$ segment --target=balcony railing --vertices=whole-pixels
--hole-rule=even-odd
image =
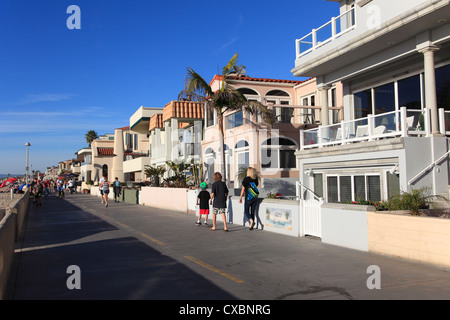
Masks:
[[[349,10],[343,13],[337,17],[333,17],[331,20],[320,27],[312,30],[312,32],[305,36],[300,39],[296,39],[296,57],[299,58],[336,39],[346,33],[354,29],[356,25],[355,9],[354,7]]]
[[[322,107],[320,106],[287,105],[283,105],[279,104],[272,105],[270,104],[268,109],[272,109],[275,124],[303,124],[307,125],[312,124],[320,124],[320,115]],[[331,122],[339,122],[343,117],[343,107],[329,107],[330,115]]]
[[[368,117],[347,121],[341,121],[340,123],[326,126],[320,126],[316,128],[307,130],[300,130],[300,149],[303,150],[350,143],[375,140],[392,137],[421,136],[430,136],[430,114],[429,109],[421,110],[407,110],[404,106],[399,110],[376,115],[368,115]],[[445,123],[445,118],[450,119],[450,113],[444,111],[444,109],[440,109],[439,114],[440,130],[443,135],[450,134],[450,128]]]

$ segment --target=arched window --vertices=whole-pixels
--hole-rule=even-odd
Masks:
[[[108,177],[108,167],[105,163],[102,167],[102,174],[104,177]]]
[[[203,162],[204,170],[204,174],[205,180],[208,184],[212,184],[214,182],[213,178],[214,172],[214,163],[215,155],[214,150],[210,147],[209,147],[205,150],[204,163]]]
[[[242,167],[248,168],[250,166],[249,151],[249,143],[245,140],[241,140],[236,143],[235,148],[234,154],[235,166],[235,173],[239,172],[239,169]]]
[[[296,142],[289,138],[283,137],[274,137],[266,140],[261,144],[261,165],[262,169],[294,169],[297,167],[296,162],[295,151],[297,150],[297,146]]]
[[[265,99],[267,104],[282,105],[291,105],[292,101],[291,96],[286,92],[282,90],[271,90],[266,94]],[[293,115],[294,109],[287,107],[274,107],[274,114],[276,122],[283,123],[291,123]]]

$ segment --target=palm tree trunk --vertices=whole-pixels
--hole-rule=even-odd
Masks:
[[[221,147],[220,145],[221,153],[221,160],[222,158],[221,167],[221,171],[223,175],[223,180],[228,186],[226,172],[225,155],[224,144],[225,146],[224,139],[224,135],[223,118],[223,114],[218,114],[218,120],[220,137],[220,141]]]

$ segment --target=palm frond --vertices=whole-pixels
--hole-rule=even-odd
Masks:
[[[223,69],[221,74],[225,76],[231,73],[236,71],[235,69],[239,55],[237,52],[230,60],[227,64]]]
[[[203,101],[208,96],[212,95],[212,90],[208,83],[197,73],[193,69],[189,67],[187,69],[187,73],[185,77],[185,81],[184,82],[185,86],[184,90],[180,92],[179,96],[179,100],[183,99],[195,101]]]

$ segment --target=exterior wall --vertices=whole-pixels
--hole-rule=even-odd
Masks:
[[[179,211],[183,212],[187,212],[188,208],[187,201],[187,194],[188,190],[180,188],[166,188],[146,187],[142,187],[140,194],[140,202],[143,205],[160,208],[162,209]]]
[[[321,215],[322,225],[322,242],[368,252],[368,235],[367,211],[375,211],[372,206],[334,204],[322,204],[322,217]]]
[[[403,258],[445,266],[450,266],[450,219],[446,219],[427,217],[418,217],[405,214],[391,214],[367,212],[368,224],[368,239],[369,251],[385,254],[392,255]]]

